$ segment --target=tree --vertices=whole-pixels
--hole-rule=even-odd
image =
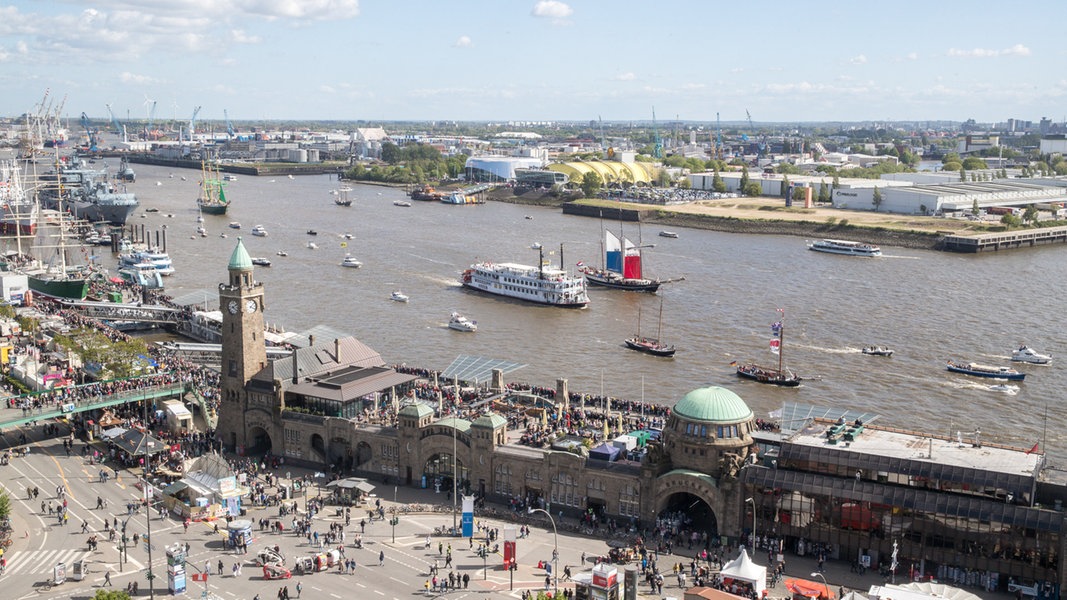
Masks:
[[[826,183],[824,179],[820,184],[818,195],[818,202],[822,203],[829,202],[831,198],[830,198],[829,190]]]
[[[739,187],[743,194],[747,195],[745,191],[747,188],[750,181],[747,166],[742,168],[742,174]]]
[[[968,157],[962,161],[962,166],[968,170],[972,170],[987,169],[987,163],[979,157]]]
[[[1039,213],[1037,208],[1032,204],[1027,206],[1023,213],[1022,218],[1023,221],[1032,224],[1036,223],[1038,219]]]
[[[10,517],[11,509],[11,501],[10,497],[6,491],[0,491],[0,519],[6,519]]]
[[[130,600],[130,594],[123,590],[110,590],[98,589],[92,599],[93,600]]]
[[[831,185],[832,185],[832,189],[836,191],[840,186],[839,176],[835,173],[832,180]]]
[[[382,145],[381,156],[383,161],[389,164],[397,164],[403,159],[400,147],[395,144],[387,142]]]
[[[972,215],[977,216],[979,215],[980,211],[980,209],[979,204],[977,199],[974,199],[972,205]]]
[[[590,198],[595,197],[597,193],[603,185],[601,178],[596,172],[591,171],[584,174],[580,186],[584,196]]]
[[[753,196],[753,197],[762,195],[762,188],[760,184],[756,182],[749,182],[742,188],[742,192],[744,196]]]
[[[878,211],[880,206],[883,201],[883,197],[881,192],[877,186],[873,188],[872,201],[873,206],[874,204],[875,211]]]
[[[789,194],[790,187],[790,183],[787,176],[783,176],[780,186],[779,195],[784,198]]]
[[[960,180],[962,182],[966,182],[967,180],[966,171],[965,173],[965,168],[961,165],[959,170]]]
[[[713,176],[712,187],[713,191],[719,193],[724,193],[727,191],[727,187],[721,177],[718,169],[716,169]]]

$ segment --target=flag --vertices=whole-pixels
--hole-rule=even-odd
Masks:
[[[731,361],[728,365],[732,367],[737,366],[737,361]]]
[[[207,573],[191,573],[191,581],[196,581],[207,582]]]
[[[1035,443],[1032,448],[1027,451],[1026,452],[1027,455],[1038,451],[1039,449],[1039,443]]]
[[[782,308],[776,308],[777,312],[780,313],[784,314],[784,309]]]
[[[578,261],[576,264],[577,267],[583,267],[584,265],[584,261]]]
[[[770,348],[771,352],[775,354],[779,354],[780,350],[780,340],[776,339],[772,339],[770,342]]]

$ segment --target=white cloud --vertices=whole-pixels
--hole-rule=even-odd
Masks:
[[[321,85],[320,87],[319,85],[319,90],[324,93],[331,94],[337,93],[336,92],[335,88],[329,85]]]
[[[28,45],[25,41],[20,40],[16,42],[16,51],[20,54],[27,54],[29,50]]]
[[[860,55],[853,57],[849,59],[849,63],[856,65],[859,65],[867,63],[867,57],[861,53]]]
[[[148,84],[159,83],[158,79],[149,76],[136,74],[127,71],[121,73],[119,76],[120,81],[124,83],[143,84]]]
[[[258,36],[248,34],[243,30],[239,29],[235,29],[230,31],[231,38],[235,43],[254,44],[261,42],[261,38]]]
[[[461,35],[457,40],[454,45],[454,47],[459,48],[469,48],[473,46],[473,43],[470,37],[466,35]]]
[[[704,83],[686,83],[681,86],[681,89],[686,90],[699,90],[703,89],[707,87]]]
[[[229,8],[271,19],[293,19],[305,21],[328,20],[340,20],[354,18],[360,14],[358,0],[229,0],[217,3]],[[193,0],[192,4],[198,4]]]
[[[953,48],[948,50],[948,56],[952,57],[967,58],[993,58],[1001,56],[1029,56],[1031,53],[1030,49],[1021,44],[1017,44],[1013,46],[1002,50],[977,48],[969,50],[964,50]]]
[[[620,73],[613,78],[618,81],[632,81],[636,79],[636,75],[632,72],[626,72],[624,73]]]
[[[561,26],[572,24],[568,19],[574,12],[572,8],[566,3],[555,0],[539,0],[531,11],[531,15],[538,18],[545,18],[550,19],[553,25]]]
[[[911,60],[918,60],[919,56],[919,54],[915,52],[909,52],[905,57],[906,59]]]

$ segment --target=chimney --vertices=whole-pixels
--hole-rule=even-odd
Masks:
[[[314,347],[315,341],[314,335],[309,335],[308,338],[309,342],[308,346],[310,347]]]
[[[297,358],[298,349],[294,347],[291,354],[292,358],[292,383],[297,384],[299,380],[298,371],[298,356]]]
[[[335,341],[334,347],[335,345],[335,360],[336,362],[340,363],[340,342],[339,338],[335,338],[334,343]]]

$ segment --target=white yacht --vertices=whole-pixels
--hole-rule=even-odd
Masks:
[[[1017,362],[1023,362],[1041,365],[1048,365],[1052,360],[1052,356],[1041,354],[1027,346],[1023,345],[1013,352],[1010,360]]]
[[[477,331],[477,323],[456,312],[453,312],[450,317],[448,327],[455,330],[465,332],[473,332]]]
[[[409,301],[409,297],[400,290],[396,290],[392,292],[390,299],[397,302],[407,303]]]
[[[355,257],[351,256],[352,255],[347,253],[345,257],[340,264],[342,267],[355,268],[359,268],[362,266],[362,262],[358,261]]]
[[[263,225],[256,225],[252,228],[251,233],[252,235],[262,237],[266,237],[268,234],[266,230]]]

